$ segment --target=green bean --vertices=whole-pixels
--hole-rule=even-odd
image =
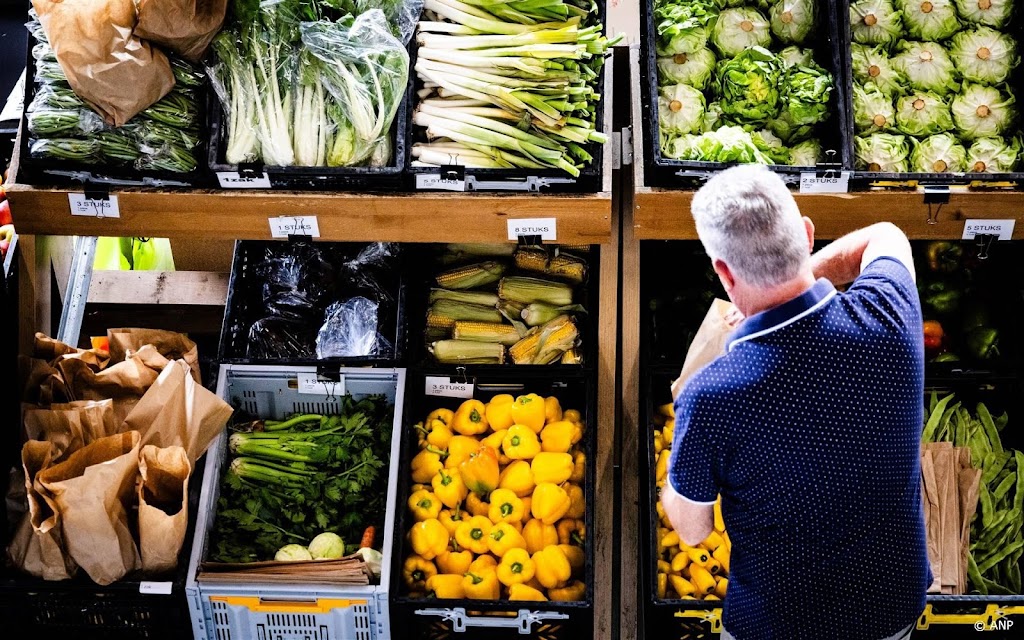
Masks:
[[[38,61],[57,62],[56,56],[48,42],[38,42],[32,49],[32,55],[34,59]]]
[[[141,155],[138,145],[128,134],[120,130],[100,132],[96,138],[99,143],[99,153],[101,157],[111,162],[127,164],[135,162]]]
[[[948,419],[945,413],[946,407],[954,397],[951,393],[940,400],[930,414],[922,435],[922,440],[926,442],[935,442],[934,437],[939,430],[940,423]]]
[[[968,566],[967,570],[969,579],[976,589],[983,595],[988,595],[988,589],[985,581],[978,569],[973,553],[968,553]]]
[[[98,152],[98,144],[96,140],[92,139],[58,138],[37,139],[30,143],[30,156],[38,158],[51,158],[75,161],[86,161],[95,160]]]
[[[56,109],[88,109],[89,107],[69,88],[62,87],[58,85],[43,85],[37,93],[33,101],[34,109],[44,105]]]
[[[176,83],[177,84],[188,87],[197,87],[201,86],[205,77],[204,73],[184,60],[174,57],[170,58],[171,67]]]
[[[987,529],[991,526],[994,518],[994,506],[991,494],[985,484],[981,484],[979,488],[979,499],[982,509],[981,517],[983,526]]]
[[[982,484],[987,485],[991,483],[994,478],[998,475],[1011,457],[1012,456],[1008,453],[997,454],[993,452],[994,459],[991,464],[983,467],[983,472],[981,482]]]
[[[984,404],[979,402],[976,407],[978,416],[985,429],[993,451],[997,453],[1002,453],[1003,449],[998,431],[993,421],[992,417],[987,408]]]
[[[1010,489],[1016,485],[1017,481],[1017,474],[1012,472],[1004,471],[1002,475],[1001,475],[995,491],[993,493],[994,500],[1000,500],[1007,495]]]
[[[1019,512],[1024,511],[1024,452],[1015,449],[1014,454],[1016,465],[1016,486],[1013,504],[1015,510]]]
[[[1024,538],[1015,541],[1009,546],[999,548],[992,552],[986,557],[982,558],[978,563],[978,570],[983,574],[1017,550],[1024,548]]]
[[[143,116],[173,127],[186,128],[193,126],[198,118],[198,109],[194,101],[189,99],[181,93],[175,91],[170,93],[162,99],[142,112]]]
[[[39,61],[36,66],[35,81],[43,83],[56,83],[67,84],[68,82],[66,75],[58,62]]]

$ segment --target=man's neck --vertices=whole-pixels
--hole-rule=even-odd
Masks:
[[[770,289],[759,291],[756,296],[752,296],[745,314],[748,317],[779,306],[801,295],[813,286],[816,280],[812,272],[808,268],[795,278]]]

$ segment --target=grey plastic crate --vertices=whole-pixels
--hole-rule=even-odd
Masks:
[[[396,494],[406,371],[402,369],[340,368],[346,391],[356,397],[377,394],[385,395],[395,406],[393,420],[388,489],[383,537],[381,580],[379,585],[332,587],[321,585],[240,585],[196,580],[199,566],[207,554],[208,535],[214,520],[220,485],[221,467],[226,457],[227,434],[220,435],[209,450],[186,585],[187,596],[195,640],[232,640],[306,638],[321,640],[389,640],[391,636],[388,604],[394,531]],[[299,392],[297,381],[300,374],[317,374],[317,368],[308,366],[226,365],[220,367],[217,390],[220,397],[254,415],[267,419],[281,419],[294,412],[335,413],[340,403],[339,397]]]

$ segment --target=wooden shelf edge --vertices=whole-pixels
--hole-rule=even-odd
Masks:
[[[816,236],[822,239],[833,239],[853,230],[877,222],[888,221],[898,225],[911,239],[961,238],[966,219],[1015,219],[1013,239],[1024,239],[1024,192],[952,192],[946,204],[926,204],[922,193],[911,191],[866,191],[841,194],[794,194],[801,212],[813,220],[816,228]],[[690,240],[698,238],[689,209],[695,192],[638,188],[633,213],[635,237],[639,240]]]
[[[40,235],[84,235],[174,237],[194,236],[227,239],[270,239],[269,218],[281,216],[317,216],[321,240],[350,241],[439,242],[507,242],[506,219],[556,217],[558,243],[606,244],[611,240],[611,193],[584,194],[490,193],[365,193],[125,189],[112,192],[118,197],[119,219],[71,215],[68,196],[72,189],[43,189],[15,183],[6,188],[20,233]]]
[[[89,289],[88,302],[94,304],[134,305],[139,304],[161,304],[199,306],[225,306],[229,285],[229,273],[200,271],[116,271],[98,270],[93,272]]]

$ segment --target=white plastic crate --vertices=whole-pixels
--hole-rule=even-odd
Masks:
[[[391,569],[405,377],[405,369],[342,368],[338,371],[344,379],[345,391],[356,397],[378,394],[386,396],[394,405],[394,412],[384,530],[382,534],[382,571],[379,585],[332,587],[321,585],[239,585],[196,580],[199,565],[206,556],[209,532],[213,524],[220,487],[221,467],[225,459],[227,438],[223,433],[211,446],[207,460],[186,587],[195,640],[391,640],[388,603]],[[336,413],[340,397],[310,391],[301,379],[317,375],[316,367],[265,365],[220,365],[217,390],[220,397],[252,414],[264,419],[282,419],[295,412]]]

